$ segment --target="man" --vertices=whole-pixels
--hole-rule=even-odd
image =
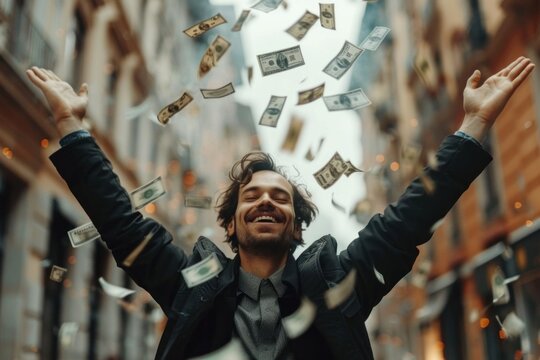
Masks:
[[[88,133],[82,131],[81,122],[87,106],[87,86],[83,84],[78,94],[49,70],[34,68],[27,70],[28,77],[42,91],[50,106],[60,135],[62,148],[50,157],[120,265],[148,233],[154,236],[130,267],[121,266],[137,283],[151,294],[166,314],[168,321],[156,357],[160,359],[179,359],[202,355],[224,346],[234,337],[239,338],[248,354],[255,359],[330,359],[374,359],[364,323],[373,308],[412,267],[418,253],[417,246],[430,240],[432,225],[444,216],[491,159],[479,144],[512,95],[535,67],[530,60],[520,57],[482,84],[478,70],[469,78],[464,93],[465,117],[459,131],[445,139],[437,154],[438,169],[426,168],[426,173],[436,183],[436,190],[428,195],[418,179],[414,180],[397,202],[387,207],[383,214],[376,215],[342,253],[336,255],[336,242],[329,234],[318,240],[295,260],[291,252],[302,241],[302,224],[309,225],[316,211],[307,194],[282,175],[269,156],[261,153],[249,154],[232,167],[230,186],[220,198],[218,220],[226,230],[227,240],[238,253],[234,260],[227,259],[210,240],[200,237],[190,257],[171,244],[171,234],[153,220],[133,211],[128,194],[121,186],[108,161]],[[212,255],[216,254],[224,269],[217,277],[189,289],[179,271]],[[316,317],[310,327],[299,336],[288,338],[279,319],[296,312],[305,296],[316,306]],[[353,268],[357,273],[354,291],[342,304],[331,310],[324,304],[324,293],[341,281]]]

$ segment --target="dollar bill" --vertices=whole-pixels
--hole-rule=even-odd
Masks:
[[[297,143],[300,135],[303,128],[304,122],[300,119],[296,117],[293,117],[290,122],[288,131],[286,135],[283,143],[281,147],[282,151],[294,152]]]
[[[67,273],[67,269],[56,265],[53,265],[52,269],[51,270],[49,278],[53,281],[60,283],[64,280],[65,274]]]
[[[164,185],[162,181],[161,176],[160,176],[155,179],[144,185],[134,190],[130,194],[131,198],[134,209],[137,210],[154,201],[165,194],[166,192]]]
[[[264,76],[288,70],[305,64],[300,46],[296,46],[289,48],[280,50],[263,54],[257,56],[260,68],[263,75]]]
[[[238,19],[234,25],[231,29],[231,31],[236,32],[240,31],[244,23],[248,17],[250,13],[250,10],[243,10],[241,14]]]
[[[436,187],[435,182],[428,175],[423,172],[420,172],[419,177],[423,186],[423,187],[427,194],[431,195],[435,193]]]
[[[353,268],[341,282],[335,286],[331,288],[324,293],[324,297],[326,305],[328,309],[333,309],[337,307],[347,300],[351,295],[354,291],[356,278],[356,269]]]
[[[70,240],[72,247],[76,248],[90,242],[95,240],[100,239],[100,235],[94,225],[90,222],[68,231],[68,236]]]
[[[323,96],[325,87],[324,83],[320,85],[308,90],[302,91],[298,93],[298,101],[297,105],[301,105],[309,103],[314,101],[318,99]]]
[[[333,185],[343,174],[346,170],[346,166],[345,163],[339,154],[336,152],[328,162],[319,170],[314,174],[314,176],[318,184],[325,189]]]
[[[229,95],[235,92],[235,90],[232,84],[233,83],[229,83],[217,89],[200,89],[200,90],[202,94],[205,99],[217,98],[221,98]]]
[[[184,200],[184,206],[187,207],[191,207],[198,208],[207,209],[211,208],[212,198],[208,196],[200,196],[186,195],[185,199]]]
[[[374,274],[377,279],[380,283],[384,285],[385,284],[385,280],[383,275],[373,266],[373,268]]]
[[[510,299],[510,295],[508,287],[504,282],[504,276],[502,272],[499,268],[496,268],[491,277],[491,286],[493,298],[493,304],[497,304],[497,305],[509,303]]]
[[[363,91],[363,90],[359,88],[345,93],[323,97],[323,100],[326,106],[329,111],[337,111],[357,109],[370,105],[371,101],[367,97]]]
[[[222,270],[222,265],[218,259],[216,254],[213,253],[201,261],[189,267],[182,270],[181,272],[188,287],[191,288],[207,281],[218,275]]]
[[[414,145],[406,145],[402,147],[400,156],[402,165],[413,167],[417,167],[420,161],[420,157],[422,152],[422,148],[418,146]]]
[[[203,34],[209,30],[219,25],[223,24],[227,22],[225,18],[219,13],[210,18],[206,19],[184,30],[183,32],[190,37],[193,38],[197,37]]]
[[[251,7],[251,8],[262,11],[266,13],[270,12],[276,9],[281,4],[282,0],[262,0],[257,3]]]
[[[414,57],[413,62],[413,67],[418,77],[427,89],[431,90],[435,90],[437,86],[438,82],[438,76],[437,69],[433,55],[431,50],[428,46],[423,43],[420,43],[417,48],[417,51]]]
[[[277,123],[282,111],[287,97],[286,96],[282,97],[272,95],[268,105],[263,113],[259,122],[259,125],[269,126],[272,127],[276,127]]]
[[[161,110],[158,114],[158,121],[164,125],[168,123],[171,117],[180,111],[188,105],[194,98],[188,93],[184,92],[179,99],[168,105]]]
[[[379,46],[390,31],[390,29],[386,27],[380,26],[376,26],[370,33],[362,42],[360,45],[361,48],[366,50],[375,51]]]
[[[308,150],[305,155],[305,159],[309,161],[312,161],[319,152],[324,142],[325,138],[321,138],[317,149],[315,153],[313,152],[312,151],[311,146]]]
[[[99,277],[98,281],[104,292],[108,295],[112,297],[121,299],[135,293],[135,290],[133,290],[125,288],[111,284],[104,279],[103,277]]]
[[[506,317],[502,323],[499,322],[503,330],[509,338],[513,338],[518,337],[522,334],[526,327],[524,321],[517,316],[514,311],[511,311]]]
[[[216,66],[218,62],[231,45],[226,39],[219,35],[218,35],[206,50],[200,61],[198,75],[200,79],[209,72],[212,68]]]
[[[146,235],[142,242],[138,244],[132,252],[126,257],[122,263],[122,265],[126,267],[130,267],[140,254],[142,251],[153,237],[157,231],[153,231]]]
[[[345,175],[345,176],[349,177],[352,174],[356,172],[362,172],[364,171],[354,166],[351,161],[350,162],[349,160],[345,162],[346,169],[344,173]]]
[[[320,3],[319,5],[320,13],[320,22],[322,27],[335,30],[336,29],[335,24],[335,17],[334,4],[324,4]]]
[[[347,41],[346,40],[340,52],[329,62],[329,64],[322,70],[327,74],[337,79],[340,79],[362,53],[364,50],[358,47]]]
[[[58,334],[59,341],[62,347],[66,348],[73,344],[79,329],[79,325],[74,322],[64,322],[60,327]]]
[[[290,340],[298,337],[304,333],[310,327],[314,320],[316,315],[316,307],[308,298],[304,297],[298,309],[292,314],[281,319],[284,330]]]
[[[248,84],[251,85],[251,83],[253,76],[253,67],[251,66],[250,65],[247,69],[247,74]]]
[[[237,337],[233,337],[229,343],[218,349],[212,352],[199,357],[190,358],[190,360],[249,360],[249,357],[245,351],[241,342]]]
[[[318,16],[306,10],[306,11],[299,20],[289,27],[286,31],[289,34],[299,41],[305,36],[308,31],[315,23],[319,18]]]

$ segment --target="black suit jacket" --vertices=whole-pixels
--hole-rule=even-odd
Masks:
[[[434,180],[436,187],[434,194],[427,194],[419,180],[414,180],[397,202],[388,206],[383,213],[375,215],[347,248],[338,255],[335,239],[328,235],[322,237],[306,249],[296,261],[290,256],[283,278],[290,290],[280,301],[281,316],[285,316],[297,309],[301,296],[307,296],[317,307],[317,315],[312,327],[301,337],[289,342],[289,350],[298,358],[374,359],[364,323],[373,308],[412,267],[418,253],[417,246],[429,240],[433,223],[444,217],[460,196],[491,160],[490,155],[472,141],[453,135],[446,138],[437,153],[438,169],[426,168],[424,172]],[[229,259],[208,239],[200,238],[190,256],[171,244],[172,236],[160,224],[133,211],[128,194],[121,185],[109,162],[92,138],[85,138],[62,148],[50,156],[53,163],[100,233],[118,263],[139,285],[148,291],[162,308],[168,319],[167,328],[162,336],[156,359],[177,359],[191,357],[212,351],[226,344],[234,333],[234,318],[238,272],[238,260]],[[214,252],[225,267],[218,277],[192,288],[187,287],[180,273],[182,269],[199,261]],[[341,281],[352,268],[358,270],[355,291],[347,301],[334,310],[328,310],[324,302],[324,292]],[[150,231],[156,233],[131,267],[125,268],[120,264]],[[384,276],[384,283],[376,278],[374,268]]]

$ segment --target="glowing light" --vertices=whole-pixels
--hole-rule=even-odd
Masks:
[[[514,204],[514,208],[517,209],[523,208],[522,207],[522,203],[518,201],[517,200]]]
[[[385,158],[383,154],[377,154],[375,158],[378,163],[383,163],[385,160]]]
[[[144,210],[149,214],[154,214],[156,211],[156,205],[152,203],[145,205]]]
[[[76,257],[73,255],[72,255],[68,257],[68,260],[67,260],[70,265],[72,265],[76,264]]]
[[[390,164],[390,169],[395,172],[399,170],[400,166],[400,164],[398,162],[394,161]]]
[[[487,328],[489,326],[490,322],[490,320],[488,318],[484,317],[483,316],[480,320],[480,327],[483,329]]]
[[[49,145],[49,140],[45,138],[43,138],[42,140],[41,138],[40,144],[42,148],[46,149]]]
[[[11,149],[8,147],[4,147],[2,150],[3,155],[7,158],[10,159],[13,157],[13,153]]]
[[[506,339],[507,337],[507,336],[506,332],[502,329],[500,329],[498,333],[499,338],[502,340]]]
[[[528,228],[529,227],[533,225],[533,221],[531,220],[526,220],[525,224]]]

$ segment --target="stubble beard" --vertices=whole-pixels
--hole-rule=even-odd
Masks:
[[[248,234],[246,234],[243,240],[238,239],[238,247],[246,252],[256,256],[272,257],[285,255],[294,243],[294,239],[292,234],[285,234],[273,239],[259,239],[255,236]]]

